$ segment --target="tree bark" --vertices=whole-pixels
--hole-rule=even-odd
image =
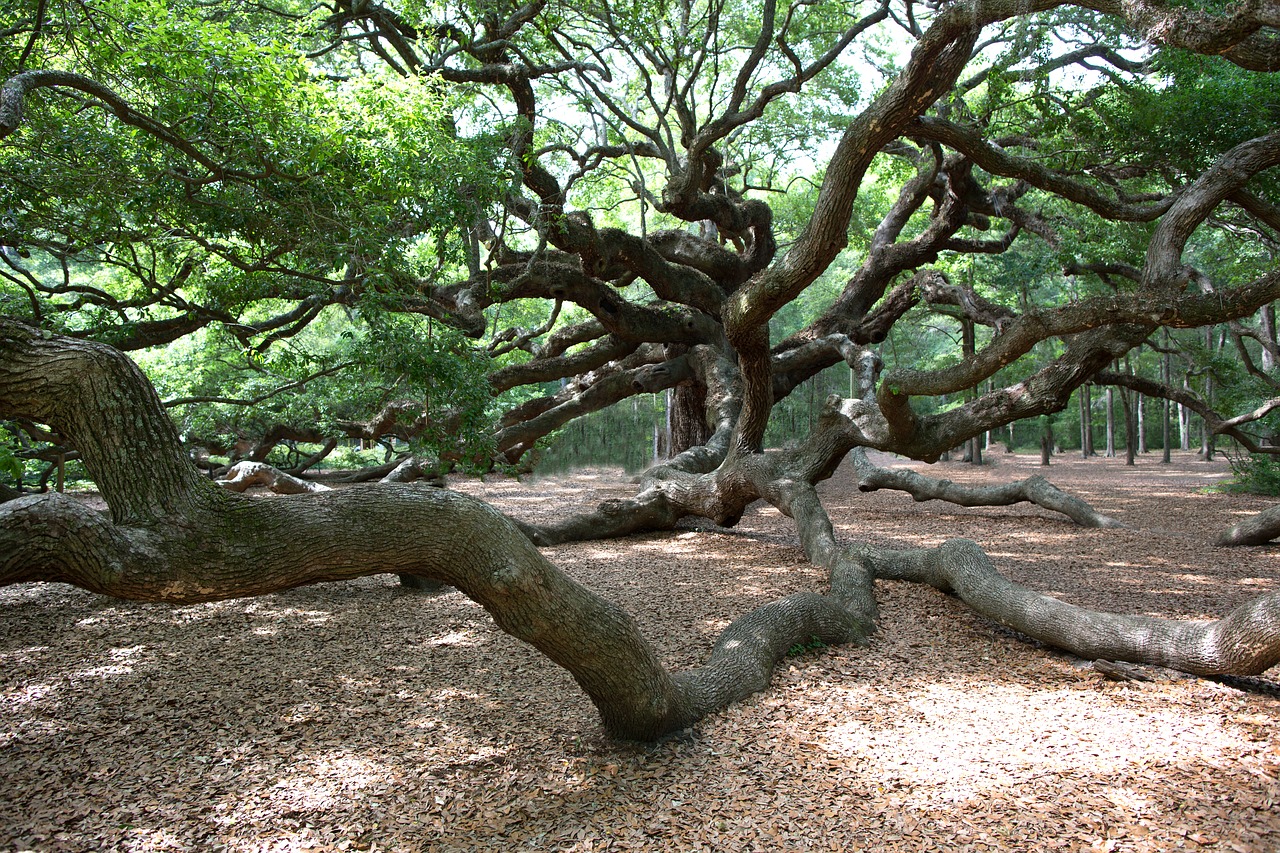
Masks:
[[[1114,393],[1112,387],[1107,387],[1104,393],[1106,409],[1105,426],[1106,447],[1105,454],[1106,458],[1113,458],[1116,454],[1114,419]]]
[[[1040,439],[1041,457],[1041,465],[1045,467],[1050,466],[1054,440],[1054,436],[1052,426],[1052,420],[1047,416],[1042,416],[1042,426]]]
[[[241,493],[253,486],[262,486],[278,494],[302,494],[329,491],[330,487],[314,482],[310,482],[278,470],[264,462],[242,461],[232,465],[224,477],[214,481],[218,485],[233,492]]]
[[[1220,532],[1216,538],[1214,544],[1223,547],[1257,545],[1265,544],[1280,536],[1280,505],[1263,511]]]
[[[874,560],[877,578],[909,580],[927,584],[956,595],[987,618],[1056,648],[1064,649],[1088,660],[1112,660],[1151,664],[1199,675],[1231,674],[1258,675],[1280,661],[1280,593],[1267,594],[1238,606],[1224,618],[1213,622],[1192,622],[1105,613],[1078,607],[1021,587],[999,575],[981,549],[970,540],[954,539],[928,551],[880,552]]]
[[[1125,388],[1121,388],[1120,393],[1124,423],[1126,454],[1126,465],[1131,466],[1135,464],[1136,443],[1135,438],[1136,431],[1134,422],[1135,418],[1134,406],[1131,400],[1132,392]]]
[[[963,506],[997,506],[1028,502],[1065,515],[1081,526],[1095,528],[1121,528],[1125,526],[1122,522],[1098,512],[1086,502],[1062,491],[1038,475],[1022,480],[991,487],[959,485],[946,480],[928,478],[911,471],[880,468],[872,464],[861,450],[853,450],[848,458],[856,465],[860,490],[866,492],[887,489],[905,491],[918,501],[938,499]]]
[[[570,671],[597,707],[607,731],[623,739],[652,740],[690,725],[700,717],[763,688],[775,664],[791,646],[817,637],[830,644],[862,640],[873,627],[868,618],[845,609],[841,599],[815,594],[795,595],[753,611],[728,626],[706,666],[674,676],[663,667],[629,615],[563,574],[537,551],[520,527],[483,502],[443,489],[382,483],[257,501],[225,490],[203,478],[181,451],[178,437],[147,380],[127,358],[106,346],[38,332],[21,324],[0,320],[0,417],[32,417],[55,428],[80,450],[111,511],[110,518],[60,494],[22,497],[0,506],[0,584],[39,580],[60,581],[125,599],[186,603],[262,594],[307,584],[384,573],[407,574],[454,586],[486,608],[504,631],[527,642]]]

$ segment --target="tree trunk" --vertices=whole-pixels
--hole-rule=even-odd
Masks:
[[[699,382],[688,382],[678,385],[671,391],[669,409],[670,437],[670,454],[674,456],[691,448],[705,445],[712,435],[707,420],[706,410],[707,402],[707,387]]]
[[[1185,452],[1190,452],[1191,428],[1191,412],[1184,404],[1178,403],[1179,423],[1179,439],[1180,449]],[[1189,389],[1189,385],[1184,378],[1184,389]]]
[[[1106,440],[1106,449],[1105,453],[1106,457],[1111,458],[1115,457],[1116,453],[1114,418],[1114,391],[1112,387],[1107,387],[1104,394],[1105,398],[1106,414],[1105,422]]]
[[[1274,370],[1277,364],[1276,352],[1280,350],[1280,346],[1277,342],[1277,328],[1275,304],[1269,303],[1260,310],[1260,332],[1263,338],[1261,357],[1261,365],[1263,370],[1268,372]]]
[[[1120,394],[1122,405],[1122,412],[1124,420],[1126,456],[1126,465],[1131,466],[1135,465],[1135,456],[1137,447],[1135,417],[1135,408],[1131,400],[1131,393],[1126,389],[1121,389]]]
[[[962,321],[962,356],[967,361],[972,359],[976,354],[976,330],[974,321],[966,317]],[[976,435],[968,439],[965,445],[965,461],[975,465],[982,465],[982,448],[980,437]],[[968,402],[977,398],[977,387],[966,390],[965,397]],[[972,280],[972,268],[970,268],[970,277]]]
[[[1171,463],[1171,427],[1172,403],[1166,396],[1162,401],[1162,463],[1167,464]],[[1168,329],[1166,328],[1161,330],[1165,353],[1162,353],[1161,360],[1162,379],[1165,386],[1172,387],[1172,371]]]
[[[1162,400],[1162,453],[1161,460],[1163,464],[1171,464],[1171,441],[1172,437],[1171,430],[1172,404],[1167,398]]]
[[[1085,459],[1095,455],[1093,439],[1091,384],[1086,382],[1080,388],[1081,438],[1081,445],[1082,455]]]

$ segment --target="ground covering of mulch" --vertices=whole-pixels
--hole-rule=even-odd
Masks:
[[[741,851],[1213,850],[1270,853],[1280,847],[1280,700],[1201,679],[1108,682],[1084,662],[1021,642],[934,590],[882,582],[882,626],[869,648],[821,648],[784,660],[771,688],[661,745],[637,746],[607,741],[591,706],[566,673],[495,629],[483,611],[454,591],[432,597],[402,591],[388,575],[246,600],[182,607],[122,603],[54,584],[0,589],[0,850]],[[1013,579],[1089,607],[1176,617],[1209,618],[1256,594],[1280,589],[1280,546],[1219,550],[1208,545],[1214,531],[1271,503],[1267,499],[1202,491],[1222,479],[1227,466],[1182,455],[1170,467],[1147,455],[1133,469],[1114,459],[1055,458],[1049,478],[1131,526],[1128,530],[1087,531],[1035,506],[960,509],[892,493],[859,494],[842,471],[821,488],[840,535],[898,547],[931,545],[957,535],[976,539]],[[548,557],[582,581],[629,608],[671,667],[695,666],[730,619],[775,597],[823,587],[822,574],[805,563],[787,519],[758,504],[732,532],[712,527],[548,549]],[[519,517],[542,519],[628,491],[616,472],[600,470],[540,480],[454,483]],[[954,481],[995,483],[1042,472],[1037,458],[996,453],[990,466],[943,464],[918,469]]]

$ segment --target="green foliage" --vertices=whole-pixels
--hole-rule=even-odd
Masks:
[[[474,213],[508,185],[498,128],[460,136],[451,116],[464,102],[427,78],[401,78],[388,71],[335,75],[341,57],[306,58],[324,32],[319,10],[288,20],[242,8],[153,0],[104,0],[100,3],[67,6],[64,25],[38,39],[27,65],[81,73],[112,89],[133,108],[191,142],[186,152],[78,99],[40,89],[28,101],[24,123],[0,150],[0,245],[56,248],[85,269],[108,296],[137,306],[125,322],[164,318],[191,301],[234,316],[264,298],[323,294],[345,276],[386,292],[457,269],[463,257],[463,234]],[[71,328],[113,329],[118,340],[120,316],[89,311],[69,312],[63,322]],[[5,310],[32,312],[28,298],[10,284],[0,284]],[[1,43],[0,74],[13,75],[22,37]],[[184,269],[182,297],[156,295]]]
[[[1106,143],[1109,148],[1127,149],[1151,167],[1171,168],[1183,174],[1194,175],[1203,170],[1217,154],[1245,140],[1273,131],[1280,108],[1280,82],[1275,75],[1250,73],[1222,59],[1175,50],[1161,50],[1155,60],[1161,76],[1156,82],[1109,88],[1093,102],[1093,109],[1073,114],[1074,129]]]
[[[1228,455],[1233,474],[1233,478],[1222,487],[1226,490],[1269,496],[1280,496],[1280,458],[1272,454],[1244,454],[1240,455]]]
[[[655,462],[655,435],[666,426],[665,394],[635,396],[628,401],[575,420],[567,424],[551,437],[537,467],[537,472],[551,474],[588,466],[622,466],[626,472],[633,473],[644,469]]]
[[[8,477],[15,481],[15,485],[20,485],[25,471],[25,466],[22,460],[17,457],[14,451],[15,446],[13,434],[0,426],[0,475]]]
[[[806,642],[794,644],[787,650],[787,656],[792,657],[802,656],[811,652],[827,649],[828,645],[816,636],[811,636]]]

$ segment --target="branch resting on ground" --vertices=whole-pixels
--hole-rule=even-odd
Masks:
[[[330,487],[317,483],[307,481],[283,472],[266,463],[249,461],[241,461],[230,467],[226,476],[215,481],[219,486],[230,491],[240,493],[253,486],[261,486],[279,494],[300,494],[330,491]]]
[[[1123,528],[1124,523],[1100,513],[1082,499],[1066,493],[1039,475],[993,487],[960,485],[944,479],[940,480],[925,477],[913,471],[886,469],[872,464],[862,449],[858,448],[849,454],[857,472],[859,490],[865,492],[887,489],[904,491],[920,502],[937,499],[963,506],[999,506],[1029,502],[1064,515],[1083,527],[1098,528]]]

